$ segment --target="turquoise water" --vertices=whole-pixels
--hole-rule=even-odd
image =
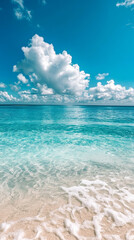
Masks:
[[[134,186],[133,182],[134,176],[134,107],[61,106],[0,106],[0,240],[31,240],[35,239],[46,240],[75,240],[130,240],[134,239]]]
[[[73,180],[84,176],[88,176],[89,172],[93,175],[98,174],[107,174],[114,171],[128,175],[133,174],[134,168],[134,107],[125,107],[67,106],[0,106],[0,182],[5,189],[16,188],[27,191],[30,188],[41,188],[45,185],[49,184],[66,180],[66,178]]]

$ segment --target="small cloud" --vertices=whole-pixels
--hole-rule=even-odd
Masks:
[[[25,8],[23,0],[12,0],[12,4],[13,2],[16,6],[14,9],[14,13],[17,19],[20,20],[25,19],[29,21],[32,19],[31,11],[26,8]]]
[[[12,90],[16,92],[21,88],[16,85],[10,84],[11,91]]]
[[[47,84],[42,85],[39,83],[37,83],[38,90],[39,94],[44,95],[50,95],[54,94],[54,92],[52,88],[49,88],[45,85]]]
[[[29,90],[26,90],[18,92],[18,94],[22,95],[23,94],[29,94],[30,96],[31,92]]]
[[[118,7],[122,6],[129,7],[133,5],[134,5],[134,0],[126,0],[123,2],[119,2],[115,5]]]
[[[132,23],[128,23],[127,22],[126,27],[133,28],[134,28],[134,25]]]
[[[16,8],[15,10],[14,8],[14,13],[17,19],[20,20],[25,19],[29,21],[32,19],[31,11],[29,11],[25,9],[25,11],[20,8]]]
[[[30,20],[32,19],[31,11],[30,10],[26,10],[27,15],[27,19]]]
[[[108,73],[104,73],[100,74],[100,73],[96,76],[96,80],[101,80],[106,79],[104,78],[110,74]]]
[[[18,80],[25,84],[28,83],[28,79],[26,79],[24,75],[21,73],[17,75]]]
[[[23,14],[20,8],[16,8],[18,9],[14,9],[14,13],[17,19],[20,20],[23,18]]]
[[[0,11],[2,11],[2,8],[0,6]]]
[[[4,83],[0,83],[0,88],[6,88],[6,85]]]
[[[12,2],[18,4],[20,6],[18,7],[24,8],[24,5],[23,0],[12,0]]]
[[[17,66],[15,64],[13,67],[13,72],[17,72]]]

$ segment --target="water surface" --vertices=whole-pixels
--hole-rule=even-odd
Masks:
[[[133,192],[134,162],[134,107],[71,106],[0,106],[0,171],[1,207],[10,206],[11,214],[1,212],[1,223],[14,221],[14,208],[18,203],[21,205],[22,200],[26,200],[27,209],[25,217],[32,217],[31,227],[34,215],[35,205],[29,202],[31,197],[37,204],[40,211],[43,204],[38,201],[53,203],[58,198],[59,204],[56,209],[62,208],[63,219],[65,232],[68,232],[69,237],[59,228],[57,222],[57,228],[60,232],[57,236],[50,220],[42,220],[39,226],[33,226],[33,228],[41,227],[40,239],[49,239],[50,226],[53,234],[52,239],[70,239],[73,237],[79,239],[119,239],[121,233],[115,231],[114,235],[110,232],[106,232],[104,225],[108,226],[109,219],[118,227],[123,227],[121,239],[132,239],[132,226],[126,226],[133,223],[134,215],[132,206],[134,198]],[[16,228],[2,231],[1,239],[13,239],[17,236],[16,239],[25,239],[26,230],[21,226],[21,230]],[[79,213],[84,209],[88,209],[92,217],[89,221],[89,216],[85,215],[80,222],[79,216],[72,218],[66,215],[67,207],[70,207],[69,214],[76,212],[76,207],[80,207],[78,201],[83,209],[77,209]],[[22,210],[19,206],[17,209],[16,221],[23,219],[22,214]],[[67,199],[71,199],[75,197],[76,203],[66,203]],[[53,214],[47,204],[48,213]],[[21,231],[20,234],[14,235],[16,231]],[[13,235],[9,238],[9,230]],[[37,239],[35,235],[34,237],[26,239]],[[84,229],[88,234],[83,233]],[[45,212],[41,214],[45,217]],[[120,219],[124,219],[122,224]],[[83,222],[88,221],[87,225]],[[71,229],[75,229],[75,233]]]

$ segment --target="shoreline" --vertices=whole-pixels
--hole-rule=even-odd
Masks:
[[[134,223],[134,192],[128,186],[126,189],[126,181],[121,187],[117,185],[116,179],[111,181],[110,186],[108,183],[98,179],[93,180],[95,181],[84,180],[78,185],[67,187],[62,187],[63,193],[58,195],[55,199],[45,198],[37,196],[23,199],[10,204],[8,202],[6,206],[0,205],[1,212],[0,217],[0,240],[6,240],[13,239],[17,240],[24,239],[33,239],[72,240],[76,239],[83,240],[95,239],[98,240],[104,239],[108,240],[110,239],[114,240],[119,239],[123,240],[132,239]],[[130,179],[126,178],[127,182],[129,183]]]

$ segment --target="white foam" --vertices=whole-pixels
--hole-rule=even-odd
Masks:
[[[102,237],[101,232],[102,230],[101,225],[101,221],[103,217],[103,214],[99,214],[93,217],[93,223],[96,236],[98,240],[101,240]]]
[[[78,223],[74,223],[68,219],[65,219],[65,226],[68,231],[74,236],[77,238],[78,238],[78,233],[80,229],[80,225]]]
[[[11,223],[9,223],[3,222],[0,226],[0,231],[6,232],[11,226]]]
[[[130,230],[126,233],[126,240],[134,240],[134,229]]]
[[[107,240],[121,240],[120,236],[116,235],[110,235],[112,236],[108,235],[106,235],[103,237]]]
[[[122,212],[118,212],[111,209],[105,209],[106,216],[107,215],[112,217],[114,221],[116,226],[122,226],[128,223],[134,223],[134,214],[129,211],[126,210],[124,215]]]

